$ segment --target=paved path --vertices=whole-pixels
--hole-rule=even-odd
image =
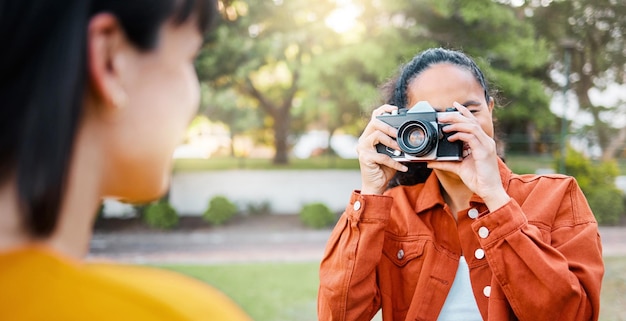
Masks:
[[[215,230],[164,232],[131,232],[113,233],[99,232],[95,233],[91,244],[90,259],[102,259],[133,263],[170,263],[211,264],[241,262],[287,261],[319,261],[323,254],[325,244],[330,234],[330,230],[312,230],[299,227],[290,230],[286,227],[276,228],[256,228],[228,228]],[[603,256],[626,256],[626,227],[601,227],[600,232],[603,242]]]
[[[183,233],[179,232],[167,233],[111,234],[95,234],[91,246],[90,258],[102,258],[134,263],[215,263],[238,262],[279,261],[313,261],[321,259],[325,243],[330,233],[329,229],[321,231],[295,232],[285,232],[213,233],[201,232]]]

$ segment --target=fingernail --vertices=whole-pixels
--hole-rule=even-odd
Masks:
[[[406,172],[408,171],[408,167],[404,166],[402,166],[401,171]]]

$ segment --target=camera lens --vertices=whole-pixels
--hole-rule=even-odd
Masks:
[[[401,125],[398,131],[398,136],[397,140],[400,147],[405,153],[414,156],[419,157],[427,155],[437,146],[437,130],[430,123],[417,120],[418,121],[408,121]]]
[[[413,129],[408,133],[408,137],[407,142],[411,147],[418,147],[422,145],[427,137],[426,138],[426,133],[424,132],[422,128],[417,127]]]

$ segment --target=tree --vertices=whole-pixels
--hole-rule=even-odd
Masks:
[[[342,47],[316,56],[303,72],[303,86],[306,90],[301,106],[296,111],[303,122],[309,127],[326,129],[329,133],[329,139],[339,130],[354,135],[358,135],[364,127],[370,116],[371,109],[380,102],[377,85],[381,82],[383,75],[379,75],[373,67],[381,59],[382,51],[378,46],[372,47],[370,43],[359,43]]]
[[[312,3],[304,0],[251,1],[222,1],[224,22],[204,49],[198,62],[200,80],[217,90],[228,89],[249,99],[248,107],[262,111],[273,131],[276,151],[273,163],[287,163],[288,135],[295,129],[303,130],[305,123],[317,122],[332,132],[341,129],[359,133],[378,97],[377,88],[417,52],[428,47],[439,46],[461,49],[476,58],[503,96],[508,107],[498,111],[497,116],[506,136],[520,133],[538,138],[542,132],[554,129],[554,115],[549,112],[548,99],[541,82],[549,57],[545,43],[538,39],[529,21],[513,7],[489,0],[483,0],[351,1],[359,10],[358,20],[349,32],[340,33],[330,28],[327,19],[346,2],[327,0]]]
[[[203,86],[203,102],[201,105],[201,113],[212,119],[221,121],[229,125],[230,139],[230,153],[231,157],[248,156],[236,153],[234,143],[237,136],[247,133],[252,133],[262,128],[262,120],[255,109],[248,108],[255,103],[244,97],[240,96],[231,88],[220,90],[213,90],[207,86]]]
[[[602,151],[602,159],[607,160],[614,158],[626,144],[626,126],[622,123],[616,122],[626,111],[626,102],[618,99],[606,104],[593,101],[591,95],[595,90],[603,91],[616,84],[623,85],[626,80],[626,49],[624,36],[626,32],[626,5],[625,1],[607,0],[562,0],[550,2],[548,6],[539,5],[536,1],[529,1],[524,8],[529,13],[541,36],[548,40],[552,46],[552,70],[562,75],[564,71],[562,41],[566,39],[573,41],[571,72],[568,76],[571,82],[571,87],[578,101],[580,109],[592,117],[592,125],[584,128],[583,133],[593,145],[599,146]],[[560,84],[549,78],[552,88],[559,88]]]
[[[275,155],[273,161],[276,165],[288,163],[288,139],[292,117],[291,111],[300,90],[300,80],[302,69],[316,52],[324,48],[333,41],[331,37],[326,37],[329,31],[323,24],[323,19],[331,7],[320,2],[314,6],[303,0],[284,1],[280,0],[268,1],[261,0],[243,1],[222,1],[224,22],[214,34],[214,38],[204,49],[198,61],[199,78],[214,88],[232,88],[239,94],[253,99],[256,103],[255,107],[260,109],[269,117],[274,136]]]
[[[549,109],[549,100],[542,82],[544,73],[549,62],[549,53],[547,44],[538,37],[531,23],[512,6],[490,0],[440,0],[402,1],[384,1],[385,10],[374,7],[370,10],[383,13],[377,24],[370,24],[368,34],[380,34],[379,39],[387,49],[396,46],[412,49],[392,51],[392,58],[406,60],[418,50],[426,47],[439,46],[462,50],[475,59],[495,87],[497,105],[507,107],[496,110],[496,117],[504,139],[519,136],[527,137],[526,151],[533,153],[538,151],[537,142],[541,136],[554,130],[555,126],[555,118]]]

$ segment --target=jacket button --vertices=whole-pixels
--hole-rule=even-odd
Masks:
[[[483,226],[479,228],[478,233],[479,237],[484,239],[488,237],[489,235],[489,231],[487,227]]]
[[[485,286],[483,290],[483,295],[484,293],[485,297],[488,297],[489,299],[491,292],[491,286]]]
[[[476,219],[477,218],[479,213],[477,209],[475,208],[473,208],[468,211],[468,216],[473,219]]]
[[[356,211],[358,211],[361,207],[361,202],[357,200],[353,205],[353,209]]]
[[[480,260],[481,258],[482,260],[485,256],[485,251],[482,249],[480,248],[475,251],[475,258]]]
[[[397,257],[399,260],[403,259],[404,255],[404,252],[401,248],[397,253]]]

